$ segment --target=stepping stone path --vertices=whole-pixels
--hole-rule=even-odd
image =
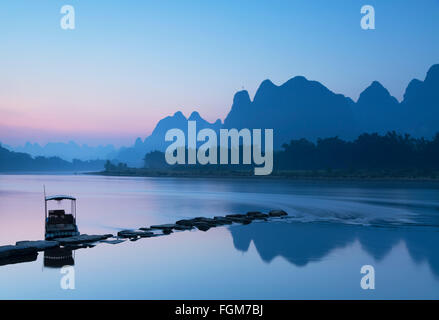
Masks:
[[[277,217],[286,216],[288,215],[285,211],[281,210],[273,210],[269,212],[269,216],[272,217]]]
[[[118,237],[125,238],[133,239],[133,238],[137,239],[138,238],[142,238],[153,237],[157,235],[152,232],[146,231],[145,231],[123,230],[118,232]]]
[[[118,239],[114,239],[116,240],[101,240],[100,243],[115,244],[117,244],[125,242],[127,240]]]
[[[22,241],[16,242],[16,247],[30,248],[34,249],[38,251],[42,251],[59,246],[59,243],[56,241],[48,241],[41,240],[37,241]]]
[[[112,234],[100,235],[92,235],[82,234],[82,235],[70,237],[62,238],[57,238],[53,240],[57,242],[61,245],[71,245],[86,244],[96,242],[102,240],[104,240],[113,236]]]
[[[118,244],[123,242],[127,239],[135,242],[141,238],[147,238],[170,234],[175,230],[180,231],[191,230],[195,228],[202,231],[207,231],[211,228],[227,225],[235,223],[248,224],[255,220],[259,220],[268,221],[272,218],[285,218],[288,214],[282,210],[272,210],[267,214],[260,212],[249,212],[246,214],[231,214],[224,216],[215,216],[214,218],[198,217],[191,219],[176,220],[175,224],[169,224],[155,225],[148,227],[142,227],[137,230],[123,230],[118,232],[117,239],[111,240],[107,240],[114,237],[112,234],[98,235],[91,235],[83,234],[73,237],[59,238],[49,241],[42,240],[38,241],[20,241],[13,245],[0,246],[0,266],[9,264],[36,260],[38,252],[58,247],[81,248],[94,247],[96,243]],[[161,233],[156,233],[156,231],[161,231]]]

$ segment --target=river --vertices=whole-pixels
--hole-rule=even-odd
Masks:
[[[439,299],[439,183],[415,181],[348,181],[212,178],[142,178],[81,175],[0,175],[0,245],[12,244],[21,240],[36,240],[44,238],[44,217],[43,184],[48,194],[69,194],[77,197],[77,220],[80,232],[89,234],[116,233],[120,230],[147,226],[160,223],[172,223],[179,219],[200,216],[209,217],[257,210],[284,209],[290,216],[285,220],[219,227],[206,232],[194,231],[175,232],[168,236],[129,241],[117,245],[102,243],[93,248],[74,250],[71,257],[74,264],[75,290],[61,289],[62,269],[45,267],[43,251],[34,261],[0,266],[0,299],[7,299],[222,299],[397,299]],[[365,290],[359,285],[363,275],[359,272],[364,264],[373,266],[375,273],[375,290]]]

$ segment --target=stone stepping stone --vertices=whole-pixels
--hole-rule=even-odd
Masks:
[[[92,235],[82,234],[78,236],[77,236],[62,238],[57,238],[53,240],[59,242],[60,245],[69,245],[84,244],[88,243],[97,242],[101,240],[105,240],[105,239],[113,237],[113,235],[112,234],[100,235]]]
[[[193,226],[193,220],[185,219],[181,220],[176,221],[177,226],[178,225],[187,226]]]
[[[201,226],[200,227],[205,230],[206,226],[206,225],[210,227],[214,227],[225,224],[224,222],[219,220],[220,219],[215,219],[203,217],[195,217],[197,218],[190,219],[180,220],[176,222],[177,227],[175,228],[178,230],[182,230],[182,229],[181,225],[182,226],[187,228],[183,228],[184,229],[195,227]]]
[[[145,231],[124,230],[123,230],[121,231],[119,231],[117,235],[120,237],[125,238],[141,238],[152,237],[156,236],[153,232]]]
[[[36,249],[38,251],[43,251],[47,249],[56,248],[54,247],[59,247],[59,242],[57,241],[50,241],[40,240],[38,241],[22,241],[16,242],[16,246],[17,246]]]
[[[101,240],[100,243],[114,244],[118,244],[122,243],[126,241],[126,239],[122,240],[120,239],[117,239],[113,240]]]
[[[246,215],[244,214],[228,214],[230,215],[226,215],[225,217],[230,219],[233,218],[246,218]]]
[[[174,228],[180,227],[176,224],[163,224],[161,225],[154,225],[149,228],[153,229],[168,230],[176,229]]]
[[[272,210],[269,212],[269,216],[272,217],[276,217],[287,216],[288,214],[283,210]]]
[[[198,229],[205,232],[206,231],[207,231],[212,227],[209,224],[201,222],[198,223],[197,224],[196,222],[195,227]]]
[[[173,229],[177,230],[182,231],[188,230],[192,230],[193,228],[193,226],[175,225],[177,226]]]
[[[232,221],[238,223],[244,224],[248,224],[252,222],[252,219],[247,216],[248,215],[240,214],[229,214],[231,215],[226,215],[227,218]]]
[[[218,224],[223,225],[229,225],[233,223],[233,221],[225,217],[219,216],[215,216],[214,219]]]
[[[261,212],[249,212],[245,215],[249,218],[254,219],[266,220],[269,216],[268,214],[265,214]]]

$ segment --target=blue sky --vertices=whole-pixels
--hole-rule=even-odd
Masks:
[[[344,94],[354,99],[374,80],[378,80],[396,97],[400,100],[409,81],[413,78],[423,79],[428,68],[439,61],[439,0],[390,0],[276,1],[227,1],[100,1],[14,0],[0,3],[0,32],[2,45],[0,55],[0,142],[18,144],[27,140],[41,142],[75,140],[79,142],[128,144],[138,136],[144,137],[149,134],[158,120],[179,110],[188,116],[194,109],[210,121],[225,117],[230,108],[234,92],[246,88],[252,97],[260,83],[267,78],[279,85],[298,74],[319,81],[335,92]],[[74,5],[76,17],[76,30],[60,29],[60,8],[65,4]],[[361,7],[367,4],[375,6],[376,30],[360,29]]]

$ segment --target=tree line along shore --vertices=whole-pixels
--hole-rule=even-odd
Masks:
[[[354,141],[346,141],[337,137],[320,139],[314,142],[306,139],[291,140],[288,144],[284,144],[281,150],[274,152],[274,168],[272,174],[265,178],[319,178],[334,179],[338,178],[353,179],[421,179],[434,180],[439,179],[439,132],[433,139],[415,138],[407,134],[398,134],[394,132],[390,132],[384,135],[363,133]],[[132,168],[123,163],[106,162],[104,171],[93,174],[122,176],[177,177],[252,177],[254,165],[232,164],[224,165],[220,164],[194,165],[167,165],[163,152],[155,151],[144,155],[144,168]],[[239,151],[242,158],[242,147]]]

